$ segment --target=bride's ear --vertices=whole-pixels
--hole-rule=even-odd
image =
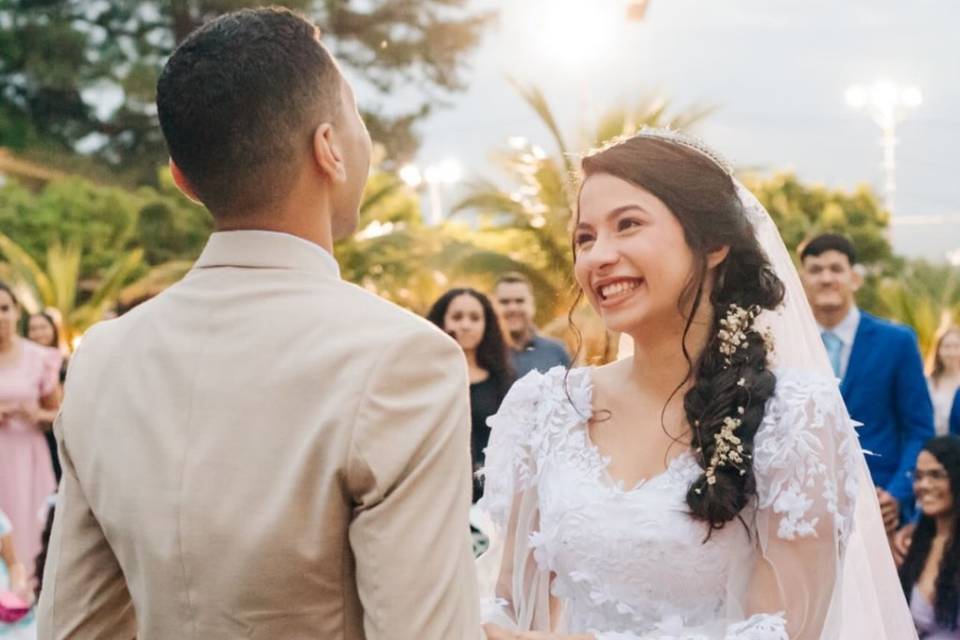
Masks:
[[[707,254],[707,263],[708,269],[713,269],[722,263],[728,256],[730,251],[730,246],[725,245]]]

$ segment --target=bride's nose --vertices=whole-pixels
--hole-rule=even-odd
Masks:
[[[621,256],[619,249],[615,240],[611,238],[603,236],[599,236],[594,241],[589,251],[583,253],[580,257],[585,266],[592,270],[605,270],[614,265],[618,262]]]

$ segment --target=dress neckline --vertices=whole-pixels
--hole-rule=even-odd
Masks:
[[[600,471],[598,479],[601,485],[618,493],[631,494],[643,489],[649,484],[684,470],[688,470],[695,466],[699,466],[689,448],[683,450],[669,460],[663,470],[637,481],[630,488],[626,488],[626,481],[614,477],[609,471],[612,460],[611,456],[605,456],[591,439],[589,431],[589,422],[594,415],[593,406],[593,380],[592,375],[593,367],[584,367],[582,370],[584,378],[582,382],[585,388],[584,407],[576,407],[580,417],[576,424],[575,428],[582,436],[584,445],[596,466]]]

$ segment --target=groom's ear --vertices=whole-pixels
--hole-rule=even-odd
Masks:
[[[315,164],[321,173],[332,182],[346,182],[346,170],[342,153],[333,125],[329,123],[321,123],[315,131],[313,138],[313,155]]]
[[[708,253],[707,258],[707,265],[709,269],[713,269],[723,262],[728,256],[730,251],[730,247],[725,245]]]
[[[198,204],[203,204],[197,195],[195,190],[181,170],[171,157],[169,161],[169,168],[175,184],[180,191],[189,199]]]

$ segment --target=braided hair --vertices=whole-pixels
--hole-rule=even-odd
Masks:
[[[731,176],[715,160],[687,146],[667,140],[641,136],[618,140],[582,159],[583,175],[608,174],[644,188],[663,202],[681,224],[686,242],[694,256],[694,268],[677,304],[686,319],[682,343],[689,373],[677,391],[693,380],[683,399],[685,415],[693,434],[691,447],[704,472],[691,486],[685,498],[692,517],[707,523],[710,533],[737,517],[757,493],[752,464],[753,440],[763,418],[766,402],[774,393],[777,380],[768,363],[769,346],[752,321],[743,326],[739,347],[731,352],[721,335],[722,323],[732,310],[747,310],[752,319],[758,312],[779,307],[786,291],[754,235]],[[686,339],[698,310],[706,303],[712,307],[714,320],[710,340],[695,362],[686,348]],[[742,463],[715,464],[729,419],[736,420],[737,453]],[[729,254],[711,275],[707,260],[710,253],[729,246]],[[715,278],[708,300],[705,292],[709,277]]]

